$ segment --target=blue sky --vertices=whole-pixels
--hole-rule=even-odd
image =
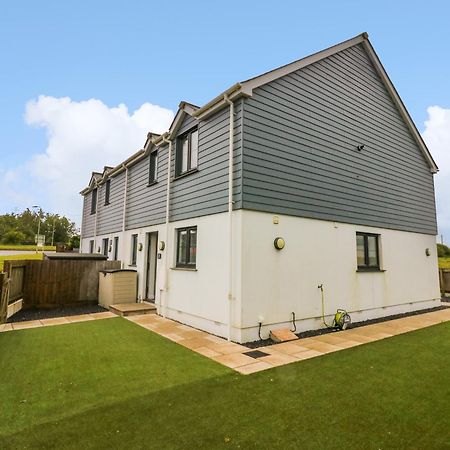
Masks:
[[[52,191],[28,166],[34,165],[33,156],[48,152],[49,136],[55,132],[52,121],[40,111],[25,121],[26,104],[42,95],[57,99],[69,97],[74,103],[96,98],[110,109],[125,104],[129,115],[146,103],[175,111],[179,102],[185,100],[201,105],[234,83],[304,56],[366,31],[420,131],[424,132],[428,106],[438,106],[446,112],[450,107],[450,70],[449,45],[450,5],[446,2],[390,2],[332,1],[312,2],[290,1],[257,1],[241,2],[182,1],[160,2],[128,1],[3,2],[0,17],[0,107],[2,144],[0,170],[4,183],[10,183],[11,194],[0,198],[0,213],[23,208],[29,203],[38,204],[55,212],[61,211],[79,220],[79,199],[55,201]],[[85,161],[86,173],[74,173],[71,182],[80,190],[87,182],[86,174],[95,168]],[[106,147],[99,143],[98,150],[105,163],[109,163]],[[450,227],[444,219],[441,226],[448,233]],[[36,164],[40,172],[46,172],[45,165]],[[137,148],[124,149],[126,154],[132,154]],[[24,195],[16,195],[21,189]]]

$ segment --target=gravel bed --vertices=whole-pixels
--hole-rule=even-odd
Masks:
[[[406,317],[419,315],[448,308],[448,306],[441,305],[437,307],[394,315],[357,322],[350,324],[347,329],[351,329],[388,321]],[[300,339],[310,337],[322,335],[330,333],[338,333],[340,330],[326,328],[313,330],[297,333],[296,334]],[[243,344],[242,345],[252,349],[277,344],[270,339],[264,339]],[[449,302],[450,307],[450,298],[442,298],[442,301]]]
[[[60,317],[94,313],[103,312],[108,311],[104,308],[95,304],[93,305],[70,306],[47,309],[42,309],[32,308],[34,309],[21,310],[9,318],[6,322],[10,323],[36,320]]]

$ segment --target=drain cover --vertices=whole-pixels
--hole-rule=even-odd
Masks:
[[[270,355],[269,354],[258,350],[252,350],[254,351],[250,351],[243,353],[243,354],[251,357],[256,359],[259,358],[266,356]]]

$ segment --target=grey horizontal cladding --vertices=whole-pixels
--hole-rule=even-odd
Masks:
[[[103,235],[122,231],[123,219],[123,206],[125,182],[125,172],[121,172],[116,176],[110,178],[110,193],[109,204],[105,205],[106,184],[102,184],[99,188],[97,230],[97,235]]]
[[[180,178],[175,178],[175,159],[178,140],[174,140],[174,155],[171,166],[171,174],[173,181],[171,187],[170,210],[170,220],[175,221],[228,211],[228,178],[229,126],[229,108],[225,108],[207,119],[199,122],[187,115],[178,132],[178,137],[193,127],[198,125],[199,137],[198,162],[198,171]],[[234,207],[239,208],[241,204],[242,145],[241,138],[242,103],[240,99],[235,105],[234,129],[233,189]]]
[[[157,166],[157,182],[149,185],[149,158],[148,156],[129,168],[126,219],[126,229],[133,229],[163,223],[165,219],[166,186],[167,178],[167,169],[168,147],[167,145],[158,149]]]
[[[426,161],[362,46],[355,46],[255,89],[252,97],[244,100],[243,129],[241,135],[243,143],[242,168],[242,208],[328,220],[432,234],[436,234],[436,223],[433,176]],[[355,149],[358,144],[365,144],[362,152]]]
[[[82,237],[85,238],[94,236],[95,218],[95,214],[91,214],[91,208],[92,194],[91,192],[83,196],[83,204],[82,227]]]

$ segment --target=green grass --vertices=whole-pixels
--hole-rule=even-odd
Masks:
[[[243,376],[123,319],[119,318],[14,332],[0,333],[0,449],[30,448],[85,449],[111,448],[198,449],[226,448],[231,449],[417,449],[450,448],[450,323],[445,323],[395,337],[247,376]]]
[[[4,270],[3,269],[4,261],[9,260],[39,260],[43,259],[43,254],[41,253],[36,253],[34,254],[28,254],[8,255],[0,255],[0,271]]]
[[[29,250],[36,250],[36,245],[0,245],[0,250],[24,250],[22,251]],[[52,251],[56,250],[56,246],[52,246],[48,245],[49,246],[44,246],[43,249],[45,251]]]
[[[439,268],[448,269],[450,269],[450,257],[440,257],[439,259],[438,257],[439,264]]]

